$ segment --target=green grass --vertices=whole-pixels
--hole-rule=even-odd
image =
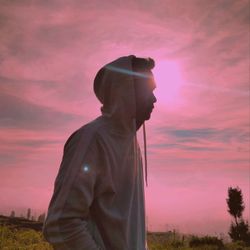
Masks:
[[[43,236],[41,231],[37,231],[33,229],[23,228],[16,228],[9,225],[0,225],[0,249],[3,250],[53,250],[49,243],[46,242]],[[176,234],[175,235],[168,233],[148,233],[147,240],[148,238],[148,245],[150,250],[176,250],[174,249],[183,250],[250,250],[250,247],[245,247],[243,243],[240,242],[224,244],[223,248],[213,245],[204,245],[196,247],[191,248],[189,245],[192,238],[191,237],[183,236]]]
[[[53,250],[53,249],[45,240],[42,234],[42,232],[36,231],[32,229],[25,229],[27,228],[18,229],[8,226],[0,226],[0,249],[3,250]]]
[[[176,250],[174,249],[183,250],[250,250],[250,247],[246,247],[243,242],[227,243],[218,244],[218,239],[214,237],[210,237],[208,236],[199,238],[196,236],[187,236],[178,234],[168,233],[148,233],[147,237],[148,247],[149,245],[149,250]],[[200,242],[201,245],[197,245],[196,247],[190,247],[192,241],[193,243],[198,242],[196,241]]]

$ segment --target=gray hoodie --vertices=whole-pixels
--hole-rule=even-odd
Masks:
[[[136,137],[135,98],[132,64],[133,55],[129,56],[122,57],[104,66],[105,70],[97,97],[104,104],[101,108],[102,115],[78,129],[69,137],[64,146],[64,151],[60,167],[54,183],[54,190],[43,227],[43,234],[46,240],[53,245],[54,249],[63,250],[147,250],[145,219],[145,205],[142,160],[140,148]]]

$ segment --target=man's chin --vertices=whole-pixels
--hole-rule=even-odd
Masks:
[[[149,113],[145,116],[145,120],[149,120],[151,117],[151,113]]]
[[[145,121],[150,119],[151,117],[151,112],[149,112],[145,114],[144,117],[136,121],[140,121],[137,123],[141,123],[141,124]]]

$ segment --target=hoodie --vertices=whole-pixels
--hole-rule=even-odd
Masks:
[[[43,227],[43,234],[46,240],[57,250],[147,250],[147,235],[145,223],[145,203],[142,160],[141,152],[136,134],[136,114],[134,86],[132,64],[133,55],[121,57],[103,67],[104,72],[100,80],[100,87],[96,95],[103,105],[101,109],[101,116],[84,125],[71,134],[64,146],[63,155],[59,170],[54,183],[54,191],[48,207],[47,215]],[[146,154],[145,125],[143,125],[145,160],[146,165]]]

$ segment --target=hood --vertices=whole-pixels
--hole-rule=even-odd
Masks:
[[[114,130],[124,135],[134,134],[136,131],[133,124],[136,114],[136,109],[134,85],[132,65],[132,60],[134,56],[132,55],[130,56],[122,57],[106,65],[97,73],[101,72],[101,76],[98,80],[99,89],[96,95],[100,101],[103,105],[101,108],[101,112],[103,116],[110,117],[114,125]]]
[[[133,71],[132,64],[132,60],[137,57],[133,55],[121,57],[107,64],[99,70],[95,78],[95,85],[98,85],[98,90],[95,89],[95,93],[97,97],[102,104],[101,111],[103,117],[109,118],[112,125],[112,131],[126,137],[129,136],[134,140],[134,152],[136,157],[138,157],[137,152],[137,141],[136,118],[136,99],[134,83],[134,76],[139,74],[143,76],[143,75]],[[146,132],[145,125],[143,122],[144,153],[145,179],[147,187],[147,163],[146,140]]]

